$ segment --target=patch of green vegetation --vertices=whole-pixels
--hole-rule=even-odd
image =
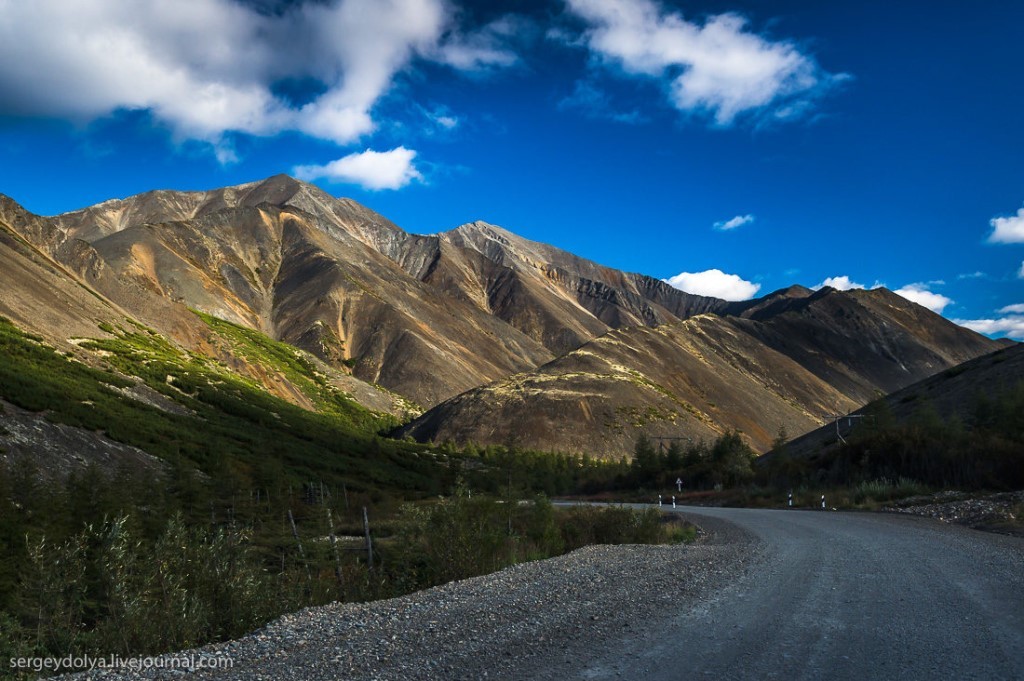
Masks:
[[[754,479],[753,463],[757,455],[744,440],[738,431],[728,431],[710,443],[689,441],[684,448],[681,439],[671,440],[667,449],[660,447],[656,449],[650,439],[643,433],[638,437],[628,475],[622,479],[623,487],[632,487],[636,489],[671,489],[675,487],[674,480],[681,478],[689,490],[742,486],[749,483]]]
[[[946,378],[953,378],[963,373],[968,368],[963,364],[958,365],[948,369],[943,372],[943,376]]]
[[[285,343],[273,340],[263,334],[198,311],[193,310],[213,331],[231,345],[232,352],[243,357],[249,362],[260,365],[266,369],[281,374],[308,397],[319,411],[334,416],[351,427],[371,433],[392,429],[399,424],[392,415],[373,412],[363,407],[350,396],[329,383],[324,375],[318,371],[311,357],[301,350]]]
[[[256,384],[226,370],[211,361],[184,352],[150,331],[124,333],[114,338],[83,342],[81,348],[98,351],[109,370],[94,368],[72,360],[25,335],[7,320],[0,319],[0,396],[25,409],[46,412],[49,420],[96,431],[172,462],[183,460],[212,476],[218,471],[228,474],[241,486],[253,485],[267,461],[279,462],[282,475],[299,480],[320,479],[395,490],[416,490],[422,493],[438,489],[437,463],[409,456],[410,451],[423,447],[372,437],[381,420],[360,406],[326,389],[321,394],[326,406],[322,413],[308,411],[267,393]],[[192,416],[172,414],[128,398],[113,390],[135,384],[132,376],[191,410]],[[288,352],[283,359],[302,369],[301,361]]]
[[[617,407],[615,411],[619,415],[625,417],[634,428],[641,428],[649,423],[663,421],[668,421],[675,423],[679,415],[678,413],[668,409],[662,409],[654,406],[638,407],[626,407]]]
[[[883,478],[863,481],[853,487],[851,491],[852,503],[860,505],[870,505],[880,502],[885,502],[930,493],[929,489],[916,481],[905,478],[900,478],[896,480]]]

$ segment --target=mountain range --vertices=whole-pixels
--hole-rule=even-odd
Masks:
[[[34,216],[6,197],[0,197],[0,315],[85,363],[102,364],[102,357],[82,346],[81,339],[108,337],[112,328],[140,322],[187,351],[217,361],[268,392],[309,410],[318,408],[286,372],[272,370],[222,340],[204,314],[304,350],[326,380],[370,410],[408,421],[396,434],[425,441],[508,445],[612,457],[628,454],[639,432],[662,438],[707,439],[737,428],[757,450],[766,450],[780,431],[800,435],[869,401],[1006,345],[969,331],[885,289],[842,291],[794,286],[751,301],[731,302],[689,294],[653,277],[614,270],[478,220],[435,235],[412,235],[370,209],[284,175],[262,181],[203,192],[153,191],[52,217]]]

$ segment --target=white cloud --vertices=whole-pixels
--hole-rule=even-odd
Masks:
[[[1003,334],[1015,340],[1024,340],[1024,316],[1012,315],[996,319],[952,320],[957,324],[986,335]]]
[[[679,13],[665,10],[653,0],[566,0],[569,9],[588,25],[582,41],[603,62],[618,65],[625,73],[661,79],[665,82],[671,102],[678,110],[709,114],[718,125],[729,126],[742,114],[759,110],[779,119],[795,118],[806,112],[812,99],[844,76],[830,74],[821,69],[812,57],[804,54],[791,42],[770,40],[747,30],[746,19],[733,13],[710,16],[702,25],[687,20]]]
[[[712,269],[697,273],[683,272],[664,281],[676,288],[692,294],[715,297],[730,301],[746,300],[752,298],[760,290],[761,285],[744,280],[737,275],[725,273],[718,269]]]
[[[998,217],[990,220],[990,225],[994,230],[987,240],[992,243],[1024,243],[1024,207],[1017,211],[1016,215],[1012,215],[1007,217]]]
[[[755,222],[755,217],[751,214],[746,214],[748,215],[737,216],[725,221],[715,222],[713,226],[716,230],[723,231],[728,231]]]
[[[842,275],[841,276],[829,277],[817,285],[813,287],[816,290],[827,286],[839,290],[844,291],[854,289],[865,289],[866,287],[862,284],[852,281],[848,275]]]
[[[1020,268],[1017,274],[1018,278],[1023,279],[1024,279],[1024,262],[1023,260]]]
[[[508,40],[515,35],[533,29],[528,21],[521,17],[506,15],[467,35],[452,31],[445,41],[434,50],[432,56],[438,61],[465,71],[478,71],[496,67],[507,67],[516,64],[519,60],[518,56],[506,47]]]
[[[1014,313],[1019,314],[1024,314],[1024,304],[1012,304],[1004,307],[998,310],[999,313],[1004,314]]]
[[[417,152],[400,146],[389,151],[381,152],[370,150],[358,153],[353,153],[324,165],[312,165],[296,166],[293,170],[295,176],[302,180],[311,181],[318,179],[326,179],[332,182],[356,184],[371,190],[398,189],[407,185],[414,180],[421,180],[422,176],[413,163]]]
[[[941,314],[945,307],[955,301],[941,294],[933,292],[928,289],[927,284],[919,283],[914,283],[895,290],[895,293],[934,312]]]
[[[451,6],[446,0],[334,0],[288,4],[285,11],[265,14],[234,0],[189,0],[186,4],[167,0],[32,0],[0,0],[0,114],[42,116],[88,121],[122,110],[150,111],[155,120],[170,127],[178,139],[197,139],[212,143],[221,157],[231,159],[230,145],[221,143],[225,133],[270,135],[289,130],[346,145],[375,129],[372,107],[389,90],[397,74],[408,67],[417,56],[469,70],[510,63],[515,56],[500,46],[500,31],[492,26],[480,35],[458,33]],[[308,100],[297,104],[276,95],[274,85],[286,81],[314,83]]]
[[[958,274],[957,280],[976,279],[986,278],[987,274],[981,271],[974,271],[976,272]]]
[[[449,130],[453,129],[459,125],[459,119],[456,117],[448,115],[439,115],[433,119],[442,128]]]

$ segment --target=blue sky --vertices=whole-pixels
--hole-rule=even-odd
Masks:
[[[0,190],[36,213],[53,214],[155,188],[208,189],[288,172],[372,207],[411,232],[432,233],[480,218],[611,266],[664,278],[690,291],[739,299],[791,285],[886,286],[982,332],[1024,339],[1024,56],[1018,47],[1024,4],[1012,0],[983,2],[571,0],[540,2],[425,0],[326,0],[315,2],[208,0],[0,0]]]

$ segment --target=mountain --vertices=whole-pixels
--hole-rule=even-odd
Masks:
[[[830,413],[844,413],[880,395],[992,350],[999,344],[965,329],[885,289],[843,292],[828,288],[815,292],[793,287],[731,309],[737,316],[703,315],[652,329],[642,327],[613,331],[537,369],[460,395],[430,410],[402,429],[401,434],[423,440],[512,444],[529,448],[553,448],[608,457],[629,451],[641,431],[653,436],[711,440],[731,428],[742,431],[757,450],[766,451],[781,429],[800,434],[822,424]]]
[[[428,406],[478,385],[533,368],[610,330],[627,325],[655,325],[726,307],[725,301],[686,294],[650,277],[619,272],[480,222],[434,236],[408,234],[386,219],[349,200],[333,198],[317,188],[283,175],[260,182],[206,192],[154,191],[55,217],[56,234],[36,237],[58,259],[68,243],[86,243],[103,267],[120,273],[121,282],[104,290],[115,299],[131,298],[122,289],[140,290],[199,309],[301,347],[334,364],[351,364],[357,377],[382,385]],[[93,265],[75,260],[79,272]]]
[[[933,411],[943,423],[953,422],[970,423],[974,416],[973,412],[979,401],[1011,390],[1024,383],[1024,344],[1013,344],[938,373],[887,395],[872,404],[850,412],[855,416],[868,414],[870,419],[885,405],[884,410],[894,423],[908,423],[923,410]],[[873,422],[854,419],[839,419],[838,424],[832,422],[795,438],[786,444],[784,455],[798,459],[828,458],[830,452],[839,442],[839,435],[845,439],[873,429]],[[767,464],[778,455],[770,452],[763,460]]]
[[[411,235],[370,209],[284,175],[206,192],[153,191],[49,218],[30,215],[8,199],[0,204],[0,224],[22,251],[66,279],[57,298],[47,298],[43,282],[10,297],[6,313],[22,327],[67,347],[101,321],[132,318],[190,351],[232,366],[270,392],[309,410],[317,406],[284,372],[250,360],[245,349],[258,337],[290,344],[316,356],[320,372],[371,410],[399,415],[418,413],[412,402],[430,410],[400,432],[422,440],[508,444],[613,456],[629,451],[638,432],[669,437],[707,438],[737,428],[758,448],[765,449],[781,427],[798,434],[818,426],[828,413],[846,410],[1000,346],[888,291],[813,291],[796,285],[752,301],[734,303],[685,293],[648,276],[617,271],[480,221],[433,235]],[[64,290],[81,310],[64,312]]]
[[[6,197],[0,196],[0,314],[16,325],[87,364],[97,364],[97,357],[81,348],[82,340],[110,338],[114,329],[133,328],[141,319],[187,350],[229,365],[239,375],[259,383],[267,392],[309,409],[313,403],[286,373],[237,348],[189,308],[139,284],[129,273],[119,273],[90,243],[67,236],[52,220],[32,215]],[[403,417],[412,410],[407,400],[358,379],[324,363],[318,368],[330,383],[371,410]]]
[[[334,199],[313,186],[280,175],[263,182],[206,192],[151,192],[120,201],[111,201],[55,218],[55,223],[70,239],[85,240],[109,269],[121,273],[122,283],[261,332],[304,349],[339,367],[349,363],[358,378],[383,385],[427,406],[475,385],[548,361],[552,356],[539,344],[499,320],[462,301],[439,298],[434,288],[411,277],[381,252],[405,234],[388,221],[351,201]]]
[[[398,258],[409,273],[452,296],[470,301],[481,309],[500,318],[542,344],[557,357],[612,329],[633,326],[654,326],[679,320],[704,312],[721,312],[729,306],[725,301],[686,293],[645,275],[626,273],[602,266],[551,246],[527,240],[499,227],[478,221],[438,235],[412,238]]]

